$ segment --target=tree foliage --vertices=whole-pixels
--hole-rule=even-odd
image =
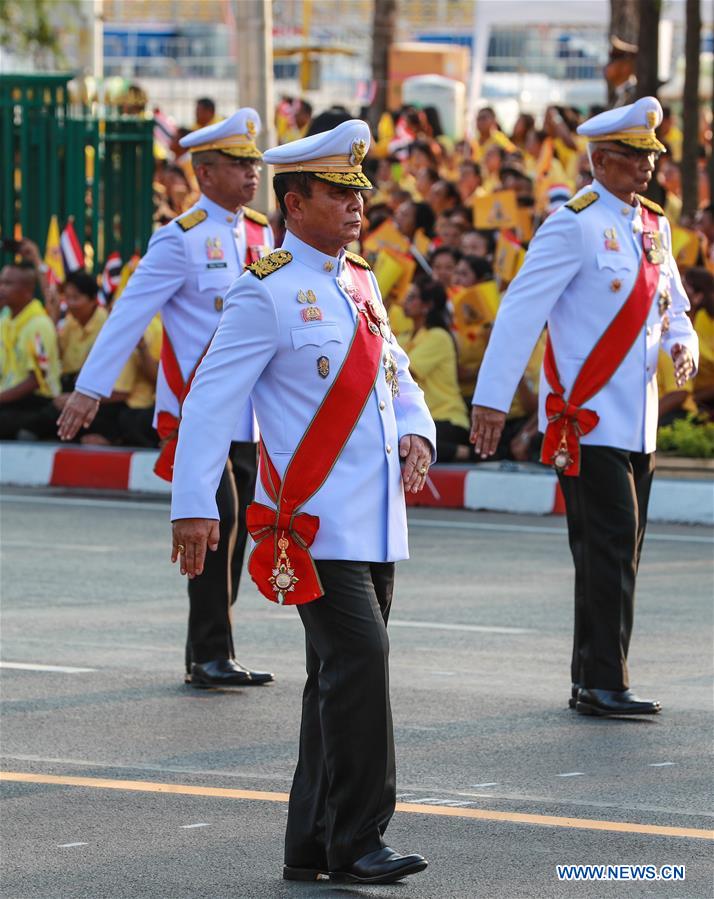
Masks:
[[[62,46],[60,26],[65,22],[78,24],[81,18],[80,0],[0,0],[0,45],[19,57],[28,56],[38,65],[60,66],[67,62]]]

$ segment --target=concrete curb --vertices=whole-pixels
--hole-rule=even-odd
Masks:
[[[156,450],[141,450],[70,446],[39,443],[2,442],[0,446],[0,485],[120,490],[135,493],[170,494],[170,484],[154,475],[153,467],[158,454]],[[564,513],[563,499],[555,475],[541,466],[494,462],[468,466],[436,465],[431,469],[426,488],[420,495],[406,497],[409,506],[465,509],[543,515]],[[655,477],[650,503],[649,520],[658,522],[714,525],[714,480]]]

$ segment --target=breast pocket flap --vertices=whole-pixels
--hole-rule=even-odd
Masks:
[[[220,293],[227,291],[235,275],[227,269],[220,269],[222,270],[208,271],[199,273],[197,277],[198,287],[199,291],[206,291],[211,290]]]
[[[296,350],[308,345],[320,346],[331,341],[342,343],[342,336],[339,328],[336,324],[330,323],[323,323],[321,324],[309,324],[299,327],[293,328],[291,332],[293,346]]]
[[[634,270],[634,260],[629,256],[622,254],[618,254],[611,252],[605,252],[603,253],[598,253],[596,257],[597,261],[597,266],[599,270],[608,269],[614,271]]]

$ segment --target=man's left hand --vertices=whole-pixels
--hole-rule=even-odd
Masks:
[[[430,443],[423,437],[416,435],[407,435],[401,438],[399,445],[400,456],[404,463],[402,474],[405,492],[417,493],[421,491],[425,484],[432,457],[432,449]]]
[[[671,353],[674,364],[675,381],[678,387],[682,387],[694,373],[694,361],[691,353],[687,347],[678,343],[672,347]]]

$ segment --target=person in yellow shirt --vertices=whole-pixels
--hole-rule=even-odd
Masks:
[[[2,312],[0,319],[0,439],[14,439],[29,426],[35,416],[52,404],[52,398],[60,392],[60,370],[57,340],[54,324],[39,300],[34,297],[36,273],[31,262],[22,262],[5,266],[0,273],[0,305]]]
[[[123,444],[136,447],[158,447],[158,436],[153,426],[156,382],[161,353],[163,330],[159,315],[152,319],[127,364],[131,385],[125,406],[120,410],[118,418],[119,436]]]
[[[661,124],[656,130],[656,134],[658,139],[668,146],[673,162],[680,164],[682,157],[683,137],[683,133],[676,123],[672,110],[670,106],[662,106],[663,116]]]
[[[482,284],[485,292],[494,293],[498,301],[498,293],[491,264],[486,258],[470,255],[465,255],[457,262],[451,284],[460,290],[452,299],[454,311],[454,329],[457,346],[459,387],[466,407],[470,413],[474,385],[486,348],[494,316],[485,315],[483,303],[473,305],[463,300],[469,289],[478,284]]]
[[[473,457],[469,439],[469,421],[458,386],[456,348],[450,329],[446,289],[437,281],[418,278],[411,286],[405,301],[405,311],[413,323],[413,330],[400,334],[398,340],[410,359],[410,373],[424,392],[425,400],[436,426],[437,456],[441,462],[465,461]]]
[[[498,125],[495,112],[492,107],[484,107],[477,112],[476,121],[477,136],[472,145],[474,159],[481,164],[486,152],[491,147],[496,146],[510,153],[514,152],[518,149],[501,130]]]
[[[690,315],[699,339],[700,356],[698,370],[694,380],[694,400],[700,413],[706,413],[710,418],[714,418],[714,275],[703,266],[689,268],[683,276],[684,285],[691,303]]]

